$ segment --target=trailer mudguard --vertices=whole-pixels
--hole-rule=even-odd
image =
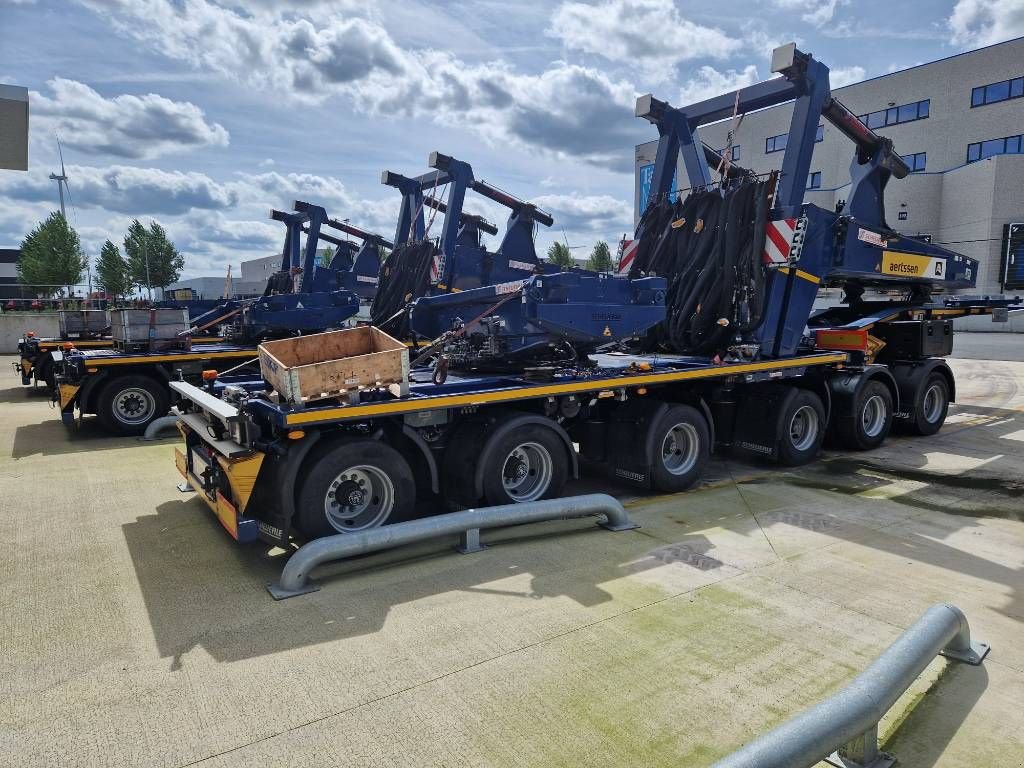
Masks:
[[[910,411],[921,396],[923,387],[932,372],[938,372],[943,375],[948,386],[949,402],[955,402],[955,379],[951,370],[945,360],[941,358],[929,358],[918,361],[897,363],[890,366],[890,370],[899,391],[899,399],[900,407],[895,410],[893,418],[902,419],[910,418]]]
[[[652,487],[655,455],[648,439],[652,426],[670,406],[668,402],[651,399],[635,398],[618,405],[611,415],[606,434],[606,462],[614,477],[630,484],[647,489]]]
[[[436,459],[428,444],[418,432],[407,424],[402,424],[401,433],[418,451],[427,470],[430,483],[430,490],[436,494],[440,492],[439,473]],[[413,466],[414,476],[417,469]]]
[[[85,377],[78,391],[76,400],[80,411],[84,414],[88,413],[90,414],[95,413],[95,400],[99,390],[108,377],[108,371],[103,370],[95,374],[91,374]]]
[[[799,389],[794,386],[781,386],[768,385],[748,388],[738,402],[734,432],[731,443],[734,448],[759,456],[775,459],[778,455],[779,435],[782,427],[780,421],[792,398],[796,396]]]
[[[280,523],[279,537],[271,536],[261,526],[259,535],[268,541],[277,538],[277,543],[287,543],[290,538],[292,521],[295,515],[296,501],[296,481],[299,469],[307,455],[321,437],[320,431],[316,430],[307,433],[305,437],[291,445],[278,467],[278,496],[277,519]]]
[[[894,413],[900,412],[901,395],[897,382],[887,365],[873,364],[858,370],[841,370],[828,377],[827,381],[832,403],[829,425],[833,425],[837,419],[850,419],[857,397],[862,389],[869,381],[880,380],[888,387],[892,396]]]

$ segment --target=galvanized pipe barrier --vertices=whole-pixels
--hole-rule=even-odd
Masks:
[[[173,414],[157,418],[148,425],[141,440],[148,441],[155,440],[158,433],[168,429],[175,428],[178,420],[178,416]]]
[[[469,509],[381,527],[350,534],[338,534],[314,540],[302,546],[290,557],[283,570],[279,583],[268,585],[268,590],[275,599],[284,599],[320,589],[309,578],[311,570],[322,563],[396,547],[443,535],[460,534],[459,552],[468,553],[485,549],[479,539],[480,529],[524,524],[552,520],[580,518],[595,515],[604,515],[606,519],[600,526],[615,532],[637,528],[619,501],[607,494],[589,494],[578,496],[516,504]]]
[[[823,760],[840,768],[887,768],[896,762],[892,756],[878,751],[878,722],[937,654],[974,665],[981,664],[990,647],[983,643],[972,643],[967,619],[957,606],[939,603],[931,608],[854,681],[837,693],[714,764],[713,768],[808,768]]]

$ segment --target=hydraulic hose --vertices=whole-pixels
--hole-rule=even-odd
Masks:
[[[421,240],[403,243],[396,247],[381,266],[378,282],[378,288],[370,310],[371,324],[398,338],[408,337],[408,314],[402,311],[409,303],[426,294],[429,288],[431,265],[438,248],[433,240]]]
[[[661,201],[648,207],[637,229],[642,234],[629,276],[633,278],[648,274],[664,276],[668,282],[665,321],[646,336],[645,343],[650,348],[689,354],[710,355],[724,351],[736,337],[755,329],[762,319],[765,294],[765,271],[761,262],[771,183],[750,178],[744,178],[730,184],[723,190],[695,190],[682,201]]]

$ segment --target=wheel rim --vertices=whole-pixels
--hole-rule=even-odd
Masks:
[[[380,468],[368,465],[357,465],[344,470],[337,475],[328,487],[324,502],[325,517],[332,528],[342,533],[354,532],[380,526],[390,515],[395,503],[395,489],[390,477]]]
[[[535,442],[526,442],[515,447],[506,457],[502,467],[502,480],[505,493],[516,503],[533,501],[542,497],[549,487],[553,476],[553,459],[545,447]]]
[[[861,415],[863,432],[869,437],[875,437],[880,434],[884,426],[886,418],[886,407],[883,398],[879,395],[873,395],[865,401]]]
[[[813,446],[817,438],[819,430],[819,418],[816,409],[809,405],[800,407],[792,416],[789,427],[789,434],[792,447],[798,451],[805,451]]]
[[[695,427],[691,424],[683,422],[675,425],[668,430],[663,440],[662,447],[662,463],[665,469],[672,475],[682,475],[691,471],[697,462],[700,447],[699,436]]]
[[[132,425],[141,424],[151,419],[155,413],[156,403],[154,396],[145,389],[138,387],[132,387],[120,391],[115,397],[113,403],[113,413],[120,422]]]
[[[922,408],[923,416],[926,421],[933,424],[937,422],[941,417],[945,402],[945,397],[941,386],[937,384],[933,384],[926,390],[923,401]]]

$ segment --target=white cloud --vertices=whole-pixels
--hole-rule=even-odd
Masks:
[[[604,0],[595,5],[578,2],[564,2],[554,12],[548,34],[559,38],[567,48],[597,55],[614,62],[639,65],[647,76],[663,80],[671,77],[675,66],[684,61],[707,57],[724,58],[737,51],[741,43],[718,29],[697,24],[683,17],[672,2],[661,0]]]
[[[30,95],[33,120],[40,120],[42,131],[57,131],[66,145],[88,153],[102,153],[125,158],[150,158],[172,152],[211,146],[228,146],[229,134],[220,124],[207,122],[202,109],[189,102],[177,102],[152,93],[139,96],[126,94],[107,99],[87,85],[74,80],[57,77],[48,81],[50,95],[34,92]]]
[[[1018,37],[1024,35],[1024,0],[958,0],[947,22],[952,34],[951,42],[965,47],[984,46]]]
[[[181,214],[193,209],[215,210],[234,207],[238,201],[238,192],[229,184],[219,184],[204,174],[193,172],[167,172],[159,169],[117,165],[105,167],[71,165],[66,168],[73,206],[84,209],[102,209],[133,215]],[[0,194],[12,199],[30,202],[53,202],[55,197],[54,183],[48,179],[45,170],[22,175],[0,175]]]
[[[688,82],[680,91],[678,106],[685,106],[759,82],[757,68],[753,65],[748,65],[740,71],[732,70],[721,72],[711,66],[707,65],[700,67],[695,77]]]
[[[584,195],[552,194],[537,197],[532,201],[543,209],[551,213],[555,220],[555,229],[564,228],[571,231],[604,234],[607,238],[616,240],[621,233],[632,229],[632,204],[608,195]]]
[[[866,71],[864,67],[857,65],[846,67],[837,67],[830,69],[830,88],[838,88],[864,80],[866,76]]]
[[[821,27],[832,21],[838,6],[843,0],[774,0],[776,6],[784,10],[801,12],[801,20],[817,27]]]
[[[289,97],[319,102],[338,95],[351,99],[358,109],[382,117],[424,117],[476,131],[492,145],[517,144],[624,170],[632,167],[622,151],[643,135],[631,113],[635,93],[632,85],[592,68],[556,61],[540,74],[518,74],[504,61],[469,65],[445,51],[403,49],[375,22],[338,13],[316,15],[317,24],[300,16],[256,10],[251,15],[204,0],[81,0],[107,18],[121,32],[147,42],[169,56],[259,89],[272,89]]]

